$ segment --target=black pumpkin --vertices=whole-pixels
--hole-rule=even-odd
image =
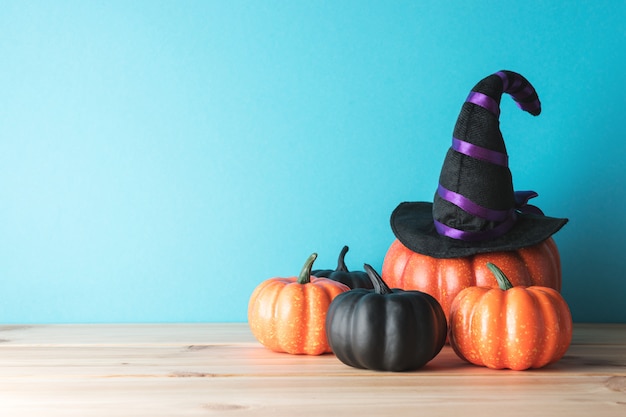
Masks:
[[[345,263],[345,256],[349,249],[349,246],[344,246],[339,255],[337,267],[335,270],[316,270],[312,271],[312,275],[318,277],[325,277],[342,283],[352,289],[358,288],[373,289],[372,283],[366,272],[362,271],[349,271]]]
[[[428,294],[418,291],[391,290],[373,268],[366,264],[365,269],[374,286],[374,290],[356,289],[338,295],[330,304],[326,319],[327,339],[336,357],[345,364],[353,367],[384,371],[405,371],[419,369],[435,357],[441,350],[446,342],[447,324],[444,312],[437,300]]]

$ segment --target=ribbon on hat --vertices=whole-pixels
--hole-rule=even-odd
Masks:
[[[494,210],[483,207],[473,202],[467,198],[444,187],[439,185],[437,192],[441,198],[457,206],[463,210],[475,216],[479,217],[492,221],[502,221],[499,225],[491,229],[483,231],[466,231],[454,228],[435,220],[434,221],[435,228],[440,235],[446,236],[454,239],[466,241],[479,241],[486,240],[498,237],[509,231],[513,226],[517,219],[517,213],[530,213],[543,215],[543,213],[537,206],[527,204],[529,200],[539,195],[534,191],[518,191],[514,192],[515,208],[510,210]]]
[[[527,213],[540,215],[544,215],[543,211],[536,206],[528,204],[529,200],[538,196],[538,193],[534,191],[514,191],[515,206],[516,210],[521,213]]]
[[[453,142],[451,148],[456,151],[467,156],[502,166],[508,167],[508,155],[505,153],[494,151],[453,137]]]
[[[513,99],[519,108],[534,115],[538,115],[541,111],[541,104],[534,88],[528,81],[519,74],[510,72],[500,71],[494,74],[502,79],[504,93],[510,94]],[[498,118],[500,114],[500,107],[498,102],[493,98],[483,93],[475,91],[471,91],[465,101],[475,104],[488,110]]]
[[[488,110],[492,113],[498,118],[500,114],[500,108],[498,102],[491,97],[481,92],[477,92],[471,91],[465,101],[475,104]]]
[[[511,95],[511,96],[519,108],[536,116],[541,112],[541,104],[534,88],[524,77],[519,74],[508,71],[509,72],[499,71],[494,74],[501,78],[503,85],[503,91]]]

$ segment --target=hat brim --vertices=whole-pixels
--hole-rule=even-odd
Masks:
[[[559,230],[567,223],[568,219],[555,218],[533,214],[520,213],[512,229],[502,236],[482,242],[467,242],[439,235],[435,228],[432,213],[432,203],[424,202],[404,202],[397,206],[391,216],[391,227],[396,238],[405,246],[412,251],[436,258],[450,258],[465,257],[480,253],[511,251],[537,244],[548,238]]]

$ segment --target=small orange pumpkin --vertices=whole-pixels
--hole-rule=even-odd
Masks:
[[[535,285],[549,287],[561,291],[561,270],[560,257],[556,244],[551,237],[538,244],[513,251],[486,253],[480,253],[469,257],[439,259],[411,251],[398,240],[394,241],[388,250],[383,263],[382,278],[392,288],[399,288],[405,290],[416,290],[428,293],[438,300],[444,310],[448,323],[451,304],[458,293],[465,288],[475,286],[486,286],[497,287],[497,282],[486,266],[487,261],[499,265],[514,285]]]
[[[325,324],[326,316],[331,301],[339,294],[349,290],[347,286],[339,282],[330,279],[311,276],[312,265],[318,254],[313,253],[306,261],[299,276],[284,278],[271,278],[261,283],[253,292],[250,298],[248,308],[248,323],[253,334],[260,343],[273,351],[297,354],[319,355],[332,352],[327,340]]]
[[[504,369],[523,370],[531,368],[539,368],[557,361],[563,357],[571,343],[573,323],[570,311],[566,302],[558,292],[551,288],[537,286],[523,287],[513,287],[502,271],[493,264],[487,264],[499,283],[499,288],[479,287],[466,288],[454,299],[451,309],[449,338],[450,344],[457,355],[470,363],[495,369]]]

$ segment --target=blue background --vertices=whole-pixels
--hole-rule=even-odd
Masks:
[[[270,277],[296,275],[310,252],[319,252],[316,268],[332,268],[343,244],[351,246],[346,261],[350,269],[361,269],[364,261],[379,269],[392,239],[388,216],[400,201],[431,201],[461,103],[478,80],[502,68],[521,72],[534,84],[543,103],[543,114],[536,119],[518,110],[508,96],[503,98],[501,126],[507,145],[516,189],[534,189],[541,195],[533,201],[549,215],[571,219],[555,237],[562,256],[564,293],[576,321],[625,322],[626,197],[624,193],[624,130],[626,46],[625,1],[584,2],[510,1],[313,1],[0,1],[0,323],[245,321],[248,298],[256,285]]]

